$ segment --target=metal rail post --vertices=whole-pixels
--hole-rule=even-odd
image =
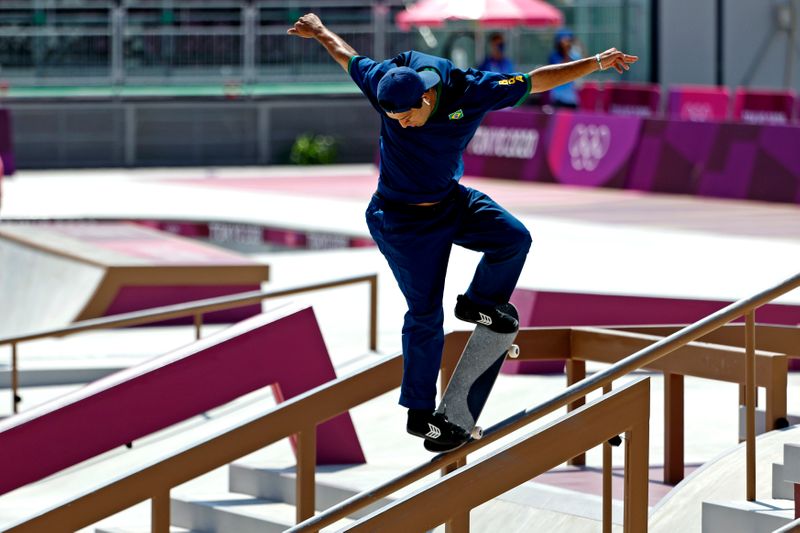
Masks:
[[[603,533],[611,533],[612,529],[612,504],[613,500],[612,481],[612,451],[610,443],[607,441],[602,443],[602,529]],[[603,386],[603,395],[609,394],[612,390],[612,383]]]
[[[315,512],[315,480],[316,458],[316,425],[312,425],[297,434],[296,503],[296,519],[299,523],[313,516]]]
[[[755,312],[751,310],[746,315],[745,338],[746,360],[745,371],[746,405],[746,497],[748,501],[756,500],[755,425],[755,400],[756,396],[755,375],[756,370],[755,351]]]
[[[11,342],[11,377],[12,407],[12,411],[14,414],[18,414],[18,405],[21,399],[18,393],[19,386],[18,371],[17,342]]]

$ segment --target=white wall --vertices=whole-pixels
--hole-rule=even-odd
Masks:
[[[716,0],[660,0],[659,8],[659,80],[666,85],[677,84],[716,84],[716,46],[717,42],[716,31]],[[765,0],[742,0],[759,4]]]
[[[775,23],[775,5],[780,2],[794,2],[796,22],[800,27],[800,0],[722,0],[722,71],[723,83],[733,88],[742,84],[751,65],[757,65],[750,87],[783,88],[787,53],[787,34],[778,32]],[[659,80],[666,85],[683,83],[706,84],[715,84],[717,69],[717,0],[659,0]],[[791,87],[800,93],[800,28],[798,28],[794,45],[794,71]]]
[[[724,83],[733,87],[738,86],[742,83],[749,68],[753,65],[757,65],[751,86],[778,88],[783,87],[785,66],[787,55],[787,32],[777,32],[774,7],[777,0],[725,0],[723,12],[724,29],[723,46]],[[795,91],[800,91],[800,35],[796,35],[794,50],[795,55],[793,80],[791,84]],[[800,0],[791,0],[795,4],[796,17],[800,18]]]

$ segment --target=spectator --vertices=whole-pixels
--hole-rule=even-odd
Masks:
[[[559,64],[574,61],[581,58],[573,51],[574,39],[574,35],[572,31],[566,28],[562,28],[555,34],[554,43],[554,48],[549,57],[548,64]],[[554,106],[558,107],[577,108],[578,100],[575,81],[566,83],[551,90],[549,95],[550,103]]]
[[[504,55],[505,47],[504,36],[500,33],[491,33],[489,40],[490,50],[483,62],[479,65],[478,69],[484,71],[488,71],[500,73],[509,73],[514,72],[513,63]]]

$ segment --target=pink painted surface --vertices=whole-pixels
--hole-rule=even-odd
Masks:
[[[604,91],[605,95],[604,99],[605,111],[619,115],[630,115],[642,117],[651,117],[659,114],[661,97],[659,84],[622,83],[606,84]]]
[[[215,188],[245,190],[257,192],[283,192],[291,194],[297,194],[317,196],[324,193],[325,197],[362,199],[366,206],[377,186],[378,178],[377,171],[371,170],[367,172],[346,175],[306,175],[302,176],[294,175],[277,175],[261,178],[232,178],[220,179],[204,178],[175,180],[171,179],[161,180],[165,183],[195,187],[199,186]]]
[[[0,495],[50,475],[102,453],[207,411],[265,386],[276,384],[282,397],[289,399],[336,377],[312,309],[283,309],[257,316],[198,342],[98,381],[54,401],[0,422]],[[364,463],[365,459],[349,414],[345,413],[319,426],[317,456],[320,464]]]
[[[161,231],[186,237],[199,238],[208,238],[210,233],[208,223],[186,222],[166,221],[144,220],[133,220],[127,222],[129,223],[147,227]]]
[[[519,309],[521,326],[565,327],[576,326],[686,324],[695,322],[729,305],[731,301],[699,300],[668,298],[538,291],[531,289],[516,289],[511,300]],[[762,307],[756,312],[756,321],[763,323],[790,325],[800,324],[800,305],[769,304]],[[552,372],[553,368],[538,362],[512,361],[504,365],[504,373],[529,373]]]
[[[562,111],[551,117],[551,132],[547,154],[548,164],[557,182],[567,185],[594,187],[623,187],[628,165],[636,149],[640,135],[643,120],[634,116],[616,116],[591,113]]]
[[[120,289],[111,304],[102,316],[108,316],[140,310],[210,298],[225,296],[261,289],[260,285],[228,285],[222,286],[198,285],[176,286],[147,286],[137,285],[125,286]],[[203,323],[234,323],[259,314],[263,308],[259,304],[219,311],[203,315]],[[159,322],[156,324],[163,325],[194,324],[192,316],[183,318]]]
[[[564,372],[565,360],[514,361],[507,360],[504,364],[501,370],[503,374],[555,374]],[[511,301],[517,308],[519,315],[519,322],[521,327],[529,327],[539,324],[533,324],[533,314],[536,304],[537,292],[530,290],[516,289],[512,295]]]
[[[669,88],[668,105],[668,118],[697,122],[720,121],[727,119],[730,102],[730,96],[727,88],[714,86],[674,86]]]
[[[178,238],[168,234],[138,225],[123,223],[55,223],[39,226],[43,230],[77,240],[84,246],[115,253],[121,258],[129,259],[136,264],[144,263],[155,266],[168,265],[197,265],[201,266],[242,265],[253,265],[257,263],[239,254],[189,240]]]
[[[735,92],[734,109],[733,115],[735,119],[752,124],[788,124],[792,122],[796,97],[794,91],[757,90],[740,88]]]
[[[631,325],[692,323],[730,304],[730,301],[701,300],[633,296],[537,291],[530,289],[517,289],[512,301],[516,302],[519,292],[535,292],[534,296],[526,300],[532,308],[526,310],[528,321],[524,326],[570,326],[593,325]],[[776,324],[793,325],[800,324],[800,306],[777,304],[770,304],[759,308],[756,317],[759,322]]]
[[[605,106],[603,100],[605,96],[602,85],[596,82],[584,82],[582,86],[578,89],[578,95],[579,109],[583,111],[594,112],[602,111]]]
[[[313,240],[317,232],[270,227],[248,224],[202,222],[180,222],[149,220],[137,220],[130,223],[167,232],[173,234],[193,238],[208,238],[213,243],[219,241],[235,241],[239,238],[251,244],[272,244],[292,248],[309,248],[309,241]],[[269,182],[276,181],[276,190],[283,190],[289,184],[281,182],[281,178],[250,178],[246,180],[224,180],[236,182],[228,185],[235,189],[242,188],[253,190],[271,191]],[[351,193],[357,196],[361,194],[366,196],[374,187],[375,177],[373,173],[352,179],[352,188],[336,189],[346,197]],[[374,242],[369,237],[345,237],[349,247],[359,247],[374,246]],[[292,192],[303,194],[309,193],[315,195],[319,194],[320,190],[307,191],[303,189],[307,183],[297,183],[302,177],[291,178],[291,186],[298,189]],[[215,180],[200,179],[191,181],[196,185],[206,185],[206,181],[214,182]],[[212,232],[212,226],[217,230]]]
[[[263,242],[265,242],[293,248],[302,248],[306,247],[307,241],[307,236],[304,232],[295,230],[266,228],[262,230],[262,236]]]
[[[447,21],[462,20],[492,28],[503,27],[532,26],[538,27],[547,26],[562,26],[564,18],[563,13],[557,8],[542,0],[481,0],[477,2],[465,2],[442,0],[421,0],[398,13],[395,20],[402,31],[408,31],[413,27],[425,26],[440,27]]]
[[[585,494],[590,494],[602,496],[603,477],[602,468],[568,466],[556,468],[536,477],[532,481],[571,490]],[[675,486],[663,482],[663,466],[651,465],[649,469],[648,484],[649,505],[654,506],[668,494]],[[612,471],[612,498],[619,500],[624,500],[624,467],[614,467]],[[702,465],[696,464],[684,466],[684,476],[687,477]]]

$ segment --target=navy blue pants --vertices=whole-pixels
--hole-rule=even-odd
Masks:
[[[483,305],[495,305],[508,302],[518,280],[531,244],[531,237],[524,225],[485,194],[459,184],[450,196],[435,206],[412,206],[390,203],[377,195],[373,197],[366,211],[366,218],[370,233],[388,262],[408,305],[402,332],[404,367],[400,404],[408,408],[435,409],[437,377],[440,367],[444,340],[443,325],[443,293],[448,262],[452,245],[456,244],[484,254],[466,294],[473,301]]]

